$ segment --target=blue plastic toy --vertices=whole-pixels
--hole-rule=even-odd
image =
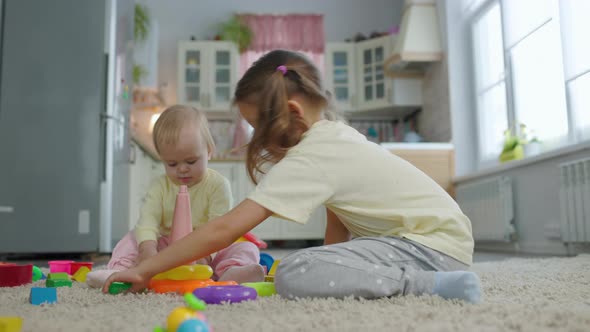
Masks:
[[[266,253],[260,253],[260,260],[259,264],[266,267],[266,272],[267,274],[270,270],[274,262],[274,258],[270,255]]]
[[[53,304],[51,303],[57,303],[57,295],[56,288],[48,287],[50,288],[32,287],[30,293],[29,302],[34,305],[39,305],[45,303]]]

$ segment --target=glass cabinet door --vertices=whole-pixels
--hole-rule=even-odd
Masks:
[[[215,70],[214,81],[214,89],[213,93],[214,95],[214,99],[213,103],[218,104],[225,104],[230,102],[232,96],[230,92],[231,84],[231,56],[229,50],[215,50],[214,55],[214,66]]]
[[[201,104],[202,86],[203,88],[202,71],[203,55],[201,50],[186,50],[184,53],[184,88],[185,102],[193,104]]]
[[[349,54],[345,51],[335,51],[332,55],[333,66],[332,70],[333,84],[333,88],[334,98],[337,102],[344,103],[348,102],[350,95],[349,86],[348,88],[349,78],[349,73],[348,69],[349,65]]]
[[[332,100],[339,111],[351,111],[355,109],[354,100],[356,95],[355,64],[355,45],[352,43],[328,43],[325,50],[326,58],[326,78],[327,88],[332,94]]]
[[[365,101],[371,101],[384,99],[385,94],[385,87],[383,67],[384,57],[384,47],[382,46],[366,49],[363,52],[363,95]]]
[[[210,89],[208,96],[207,105],[209,109],[219,111],[228,111],[231,105],[230,104],[233,97],[233,93],[237,79],[237,58],[238,54],[236,46],[232,43],[226,42],[216,42],[211,44],[210,63],[211,72]]]
[[[358,53],[359,59],[358,65],[360,69],[359,92],[361,95],[361,102],[366,106],[387,106],[388,102],[387,97],[387,91],[391,85],[386,79],[383,66],[385,59],[389,54],[391,47],[391,37],[382,37],[364,42],[359,47]]]
[[[229,112],[237,79],[238,63],[238,54],[237,47],[232,42],[218,41],[183,41],[179,43],[178,56],[178,72],[177,99],[178,103],[185,103],[206,111],[212,111]]]

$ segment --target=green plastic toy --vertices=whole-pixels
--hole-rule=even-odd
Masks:
[[[131,288],[132,284],[131,283],[117,282],[113,282],[109,287],[109,293],[115,295],[123,292]]]
[[[39,280],[43,278],[43,273],[39,267],[35,266],[33,266],[32,269],[32,281],[34,282]]]

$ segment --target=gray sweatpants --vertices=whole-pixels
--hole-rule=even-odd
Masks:
[[[332,245],[303,249],[292,253],[282,259],[277,269],[275,279],[276,290],[281,296],[289,298],[324,297],[344,298],[348,296],[361,297],[367,299],[400,295],[431,293],[434,286],[434,271],[444,271],[465,270],[469,267],[453,258],[408,239],[393,237],[360,237],[347,242]]]

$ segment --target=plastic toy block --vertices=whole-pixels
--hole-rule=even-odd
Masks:
[[[117,282],[113,282],[109,287],[109,293],[115,295],[123,292],[131,288],[132,284],[131,283]]]
[[[77,270],[72,277],[72,278],[78,282],[82,283],[86,282],[86,277],[90,270],[88,267],[84,266],[83,266],[78,269]]]
[[[71,268],[71,263],[75,262],[71,260],[57,260],[55,261],[50,261],[48,262],[50,269],[50,273],[64,272],[68,274],[70,274]]]
[[[270,276],[274,276],[276,272],[278,266],[280,262],[280,260],[275,260],[273,263],[273,264],[268,274]]]
[[[32,264],[22,265],[16,265],[6,264],[4,265],[0,265],[0,287],[12,287],[27,284],[32,282]]]
[[[256,290],[258,296],[262,297],[269,296],[270,296],[277,293],[276,292],[275,286],[273,282],[253,282],[249,283],[242,283],[241,285],[243,286],[250,287]]]
[[[159,274],[153,277],[154,280],[205,280],[209,279],[213,275],[213,271],[211,267],[207,265],[195,264],[197,265],[183,265]]]
[[[148,288],[158,293],[176,293],[183,294],[191,292],[196,289],[215,285],[215,286],[228,285],[237,285],[236,281],[228,281],[216,282],[210,279],[204,280],[157,280],[151,279]]]
[[[40,268],[36,266],[33,266],[32,269],[32,281],[34,282],[43,279],[44,275]]]
[[[269,282],[274,283],[274,276],[268,275],[266,276],[265,277],[264,282]]]
[[[72,281],[68,279],[69,280],[59,279],[47,279],[46,282],[46,287],[71,287],[72,285]]]
[[[47,279],[54,280],[70,280],[70,278],[68,274],[64,272],[59,272],[57,273],[50,273],[48,274]]]
[[[57,303],[57,293],[56,288],[46,288],[34,287],[30,289],[29,303],[35,305],[39,305],[45,303],[53,304],[51,303]]]
[[[22,328],[23,323],[23,319],[20,317],[0,317],[0,332],[20,332]]]
[[[72,262],[70,265],[70,274],[73,275],[81,268],[84,267],[88,268],[89,271],[91,271],[93,267],[94,262]]]
[[[260,257],[259,264],[263,266],[265,269],[265,273],[267,274],[270,270],[274,262],[274,258],[270,255],[266,253],[260,253]]]

